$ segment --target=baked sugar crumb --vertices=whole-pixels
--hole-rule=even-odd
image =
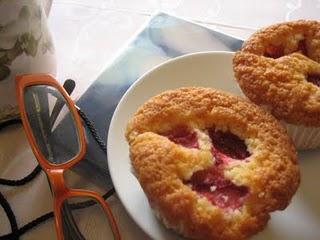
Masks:
[[[210,188],[210,191],[213,192],[218,188],[214,185],[213,184]]]
[[[199,148],[202,150],[209,150],[209,152],[212,146],[212,144],[209,136],[207,130],[203,131],[195,128],[194,131],[196,132],[198,139]]]
[[[266,193],[262,192],[258,194],[259,199],[260,198],[263,198],[265,194]]]
[[[222,198],[224,202],[227,202],[229,198],[227,198],[229,197],[224,195],[220,198]]]

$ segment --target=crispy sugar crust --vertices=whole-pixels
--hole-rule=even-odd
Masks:
[[[299,21],[288,22],[274,25],[260,30],[251,36],[244,44],[241,50],[236,53],[233,60],[233,66],[236,78],[241,88],[247,97],[254,102],[260,105],[266,106],[274,116],[289,123],[315,127],[320,127],[320,88],[306,80],[308,75],[316,75],[320,77],[320,22],[314,21],[299,20]],[[280,50],[282,56],[269,57],[272,50],[276,56]]]
[[[187,237],[195,239],[236,240],[244,239],[262,230],[265,226],[269,218],[269,212],[286,208],[297,189],[300,179],[295,150],[285,131],[271,115],[250,102],[229,94],[208,88],[189,87],[165,92],[152,98],[142,105],[128,123],[126,131],[126,138],[130,146],[130,157],[134,172],[148,198],[150,205],[168,228],[174,229]],[[194,172],[210,167],[215,163],[210,150],[186,148],[171,141],[167,138],[158,134],[182,124],[187,125],[193,128],[202,129],[213,127],[222,130],[228,130],[245,140],[251,154],[249,161],[238,164],[230,164],[224,172],[225,177],[237,185],[244,185],[248,187],[250,192],[241,209],[228,212],[213,205],[210,201],[191,190],[192,189],[182,182],[189,179]]]

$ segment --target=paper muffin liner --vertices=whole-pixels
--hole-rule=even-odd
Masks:
[[[281,121],[281,122],[286,128],[288,132],[288,134],[291,138],[292,139],[295,146],[298,150],[302,150],[319,148],[320,146],[320,127],[308,127],[301,125],[297,125],[286,123],[288,122]]]
[[[279,119],[278,120],[286,129],[288,134],[291,138],[297,150],[303,150],[320,148],[320,127],[307,127],[307,126],[291,124]],[[270,107],[266,105],[259,105],[260,107],[264,109],[271,114],[271,107]],[[239,95],[242,96],[250,101],[241,90],[239,86]]]

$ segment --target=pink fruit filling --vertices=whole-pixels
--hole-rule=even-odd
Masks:
[[[209,136],[211,138],[212,146],[212,153],[216,160],[215,164],[213,167],[195,172],[190,179],[184,183],[188,185],[192,188],[192,190],[205,197],[213,204],[224,209],[237,209],[241,207],[248,193],[248,188],[244,186],[238,186],[225,178],[223,172],[223,165],[226,164],[235,159],[242,160],[250,156],[244,141],[239,138],[235,135],[229,132],[216,131],[214,128],[208,130]],[[190,148],[199,148],[197,134],[188,127],[179,126],[165,135],[172,141],[183,146]]]
[[[239,138],[235,135],[229,132],[216,131],[214,128],[208,130],[209,136],[211,138],[212,146],[212,153],[216,160],[215,165],[207,169],[202,170],[195,172],[190,179],[184,183],[188,185],[199,194],[205,197],[213,204],[224,209],[237,209],[241,207],[248,193],[248,188],[244,186],[238,186],[225,178],[223,172],[223,165],[226,164],[235,159],[242,160],[250,156],[244,141]],[[186,126],[179,126],[169,132],[162,134],[175,143],[188,148],[199,148],[197,133]]]
[[[320,74],[308,74],[307,79],[308,82],[312,83],[317,86],[320,87]]]
[[[248,193],[248,188],[244,186],[238,186],[234,184],[230,181],[224,178],[222,170],[219,166],[216,165],[207,169],[201,170],[194,173],[189,181],[188,180],[185,184],[189,185],[195,191],[199,194],[205,197],[213,204],[221,208],[226,209],[237,209],[241,207]]]
[[[270,46],[266,47],[264,55],[265,57],[274,58],[274,59],[282,57],[284,54],[284,47],[281,45],[277,46],[273,45],[268,45]]]
[[[173,130],[167,133],[163,134],[163,135],[167,137],[173,142],[181,145],[188,148],[199,148],[198,140],[196,132],[192,130],[185,126],[178,126]]]
[[[301,40],[300,40],[298,44],[298,51],[302,53],[300,54],[306,55],[304,56],[308,56],[308,52],[307,48],[306,41],[305,39]]]
[[[235,135],[230,132],[227,132],[217,131],[214,129],[209,129],[209,135],[211,139],[212,143],[212,153],[215,157],[218,164],[223,163],[227,163],[234,159],[242,160],[250,156],[250,154],[247,150],[247,146],[246,146],[245,142]]]

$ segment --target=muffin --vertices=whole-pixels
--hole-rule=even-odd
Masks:
[[[241,50],[236,53],[233,59],[233,67],[236,79],[243,92],[250,100],[271,112],[287,129],[295,144],[298,149],[303,149],[318,148],[320,145],[320,22],[316,21],[310,21],[300,20],[298,21],[288,22],[274,25],[260,30],[253,34],[244,44]]]
[[[131,162],[133,171],[148,199],[149,203],[155,214],[166,227],[172,229],[185,237],[194,239],[237,240],[245,239],[263,229],[269,220],[270,212],[285,209],[288,205],[298,186],[300,178],[295,149],[285,130],[272,115],[247,100],[222,92],[208,88],[188,87],[164,92],[150,99],[139,108],[127,125],[125,136],[129,144]]]

